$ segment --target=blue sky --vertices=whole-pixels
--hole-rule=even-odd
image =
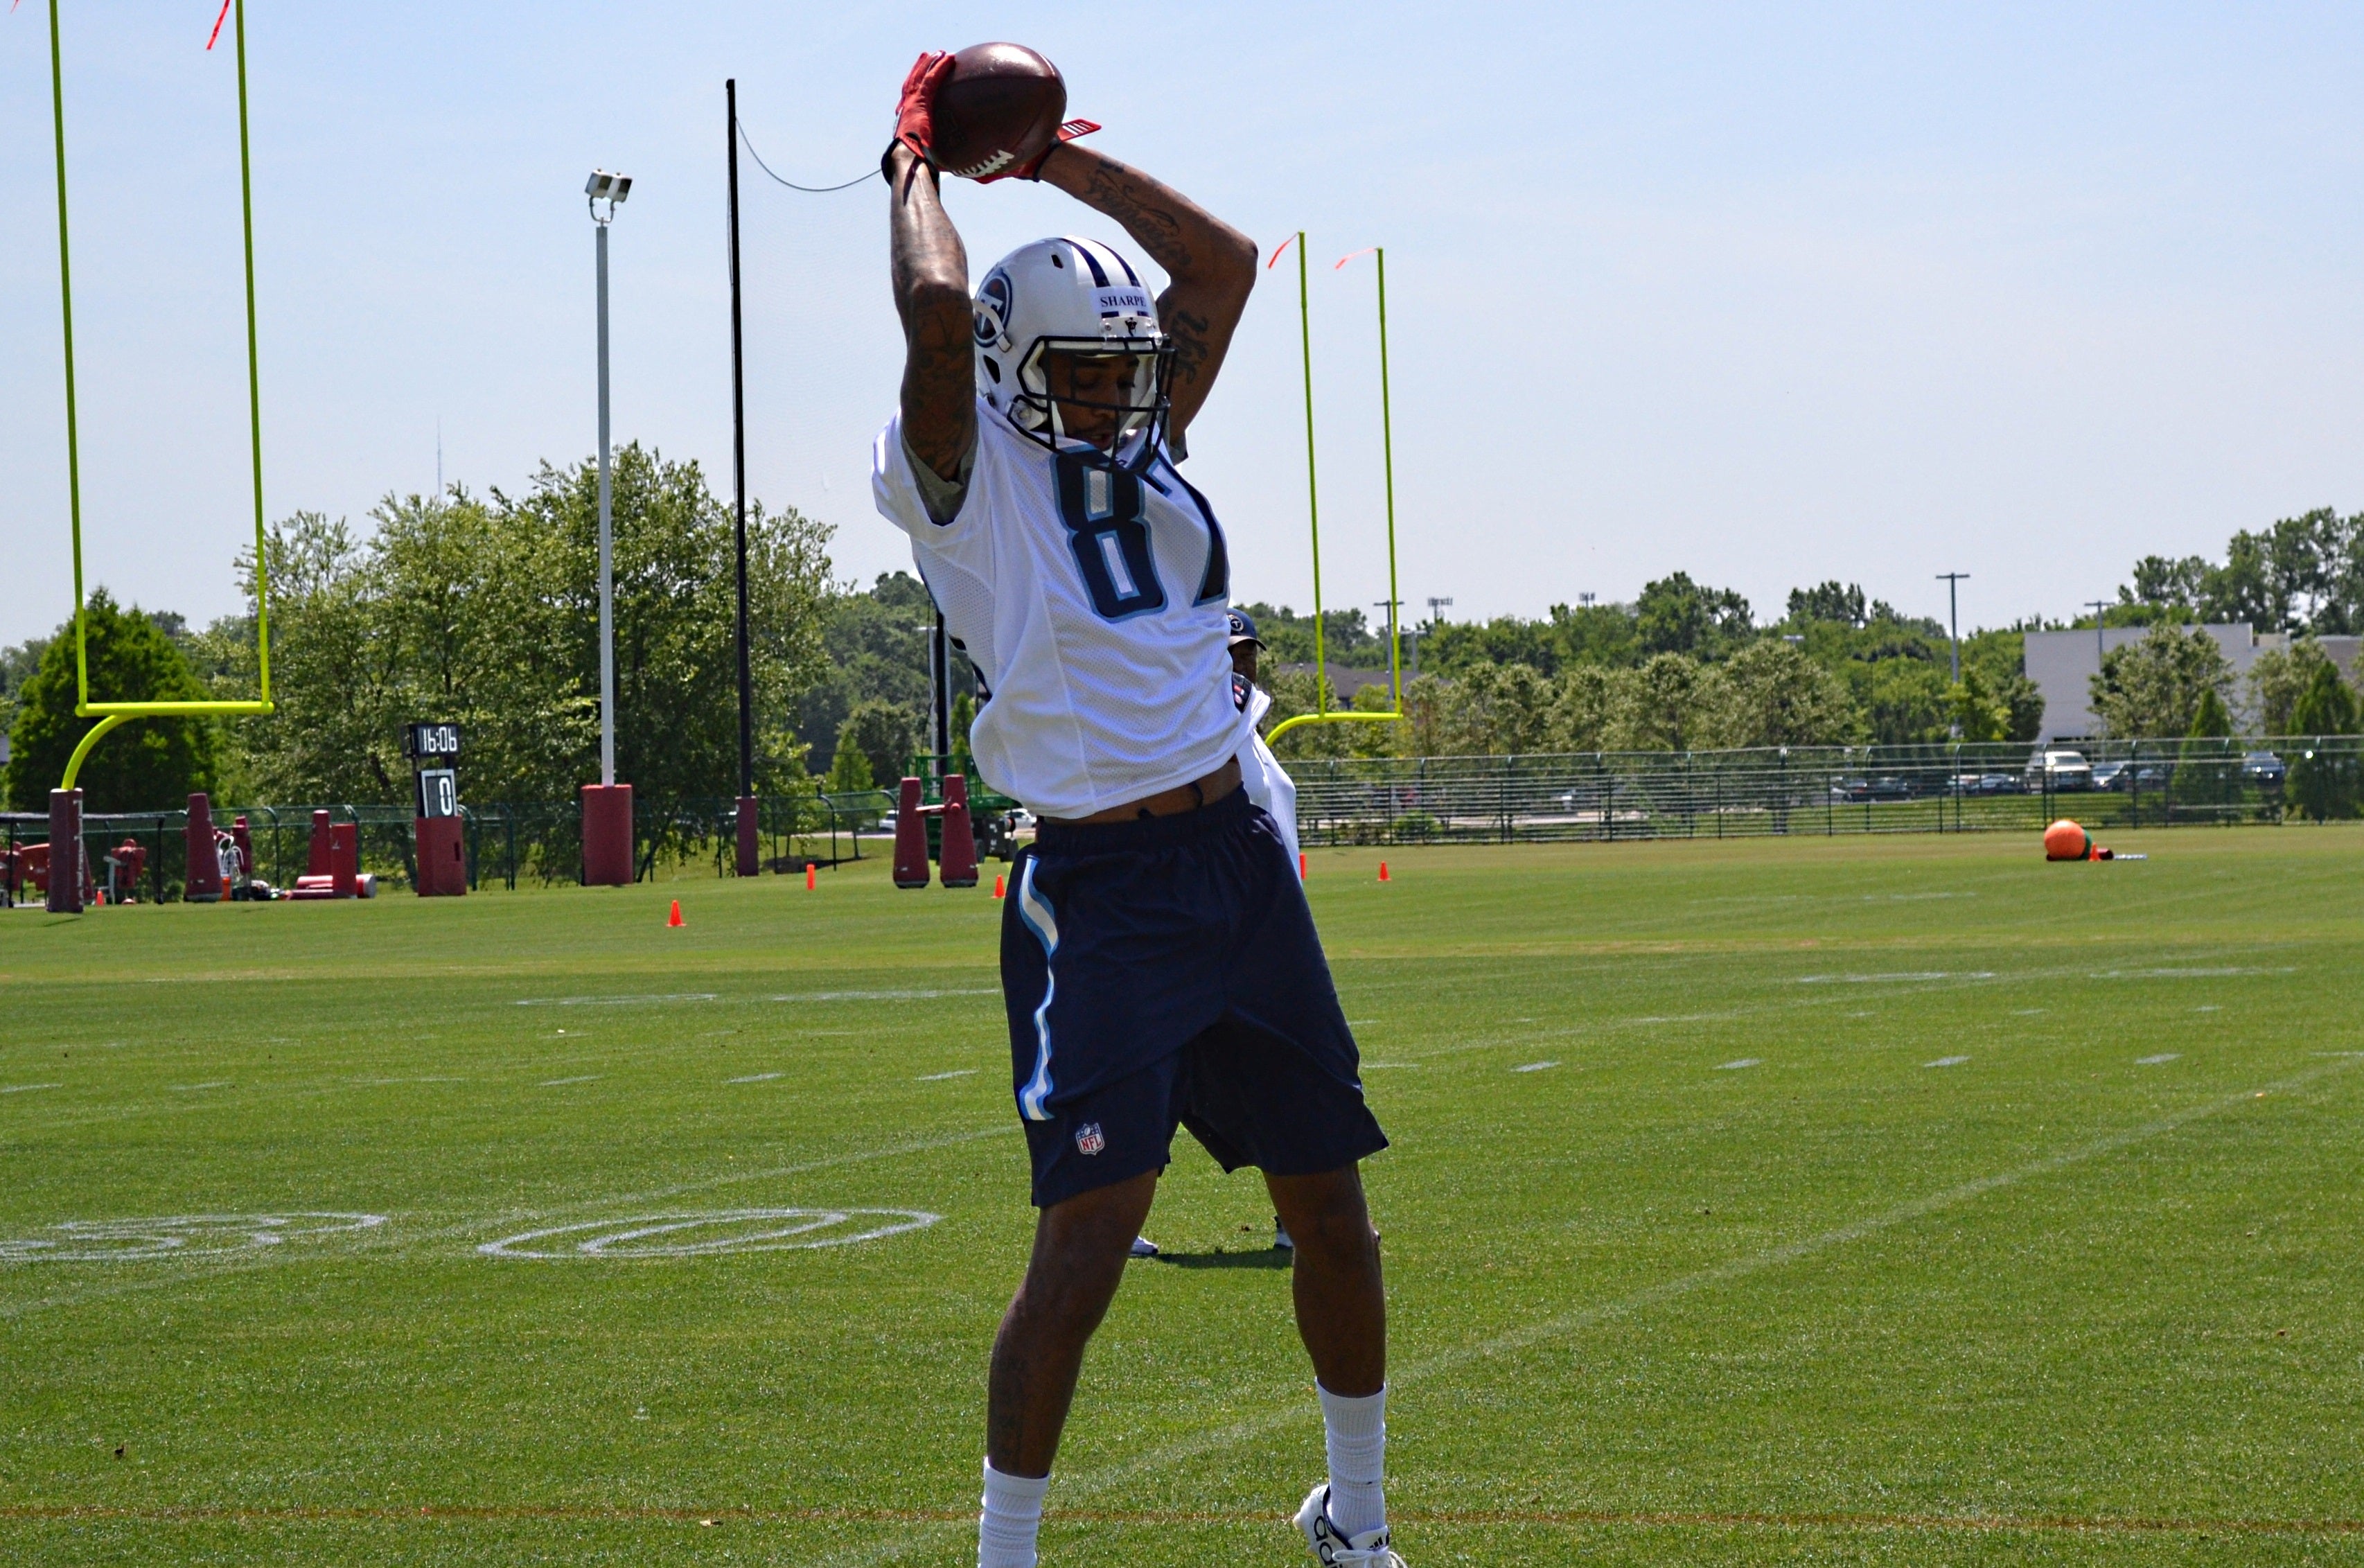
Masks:
[[[1677,568],[1776,610],[1789,586],[1838,576],[1911,610],[1943,615],[1942,571],[1962,570],[1965,624],[2062,614],[2124,580],[2135,555],[2218,550],[2228,532],[2322,504],[2358,508],[2364,294],[2357,286],[2364,13],[2334,7],[1202,6],[1161,12],[1072,7],[254,4],[250,11],[268,509],[362,516],[383,494],[432,489],[439,417],[448,479],[510,490],[594,446],[591,237],[579,186],[594,163],[637,178],[614,235],[616,428],[730,479],[721,81],[735,74],[749,134],[782,173],[828,183],[871,165],[913,52],[1009,37],[1049,53],[1107,150],[1173,181],[1265,243],[1309,229],[1328,600],[1368,604],[1385,593],[1370,272],[1326,264],[1363,244],[1388,244],[1403,596],[1452,595],[1455,616],[1534,612],[1588,592],[1613,600]],[[235,606],[229,562],[248,518],[232,61],[203,49],[215,0],[64,4],[89,579],[201,620]],[[867,499],[867,444],[892,401],[900,351],[886,289],[883,190],[798,196],[744,171],[751,490],[833,523],[840,575],[864,577],[909,560]],[[43,632],[70,610],[45,0],[0,17],[0,639]],[[1193,440],[1193,476],[1227,521],[1238,598],[1309,602],[1294,276],[1270,275]],[[1121,234],[1054,192],[1007,183],[953,194],[975,269],[1041,233]]]

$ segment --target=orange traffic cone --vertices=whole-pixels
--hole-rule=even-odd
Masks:
[[[678,898],[672,902],[667,924],[669,928],[679,928],[685,925]]]
[[[808,891],[815,890],[817,885],[817,867],[812,863],[808,862],[806,871],[806,886]]]
[[[1385,861],[1380,861],[1378,867],[1377,880],[1381,883],[1388,883],[1390,879],[1388,864]]]
[[[1005,897],[1005,877],[998,873],[993,890],[993,898],[1001,899]]]

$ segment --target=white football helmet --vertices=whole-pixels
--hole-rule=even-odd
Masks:
[[[988,402],[1023,433],[1054,450],[1095,451],[1068,438],[1048,384],[1044,356],[1055,351],[1098,357],[1133,356],[1139,364],[1114,406],[1070,396],[1066,403],[1114,410],[1118,419],[1117,436],[1104,460],[1136,471],[1146,466],[1165,439],[1173,347],[1157,322],[1154,300],[1130,262],[1116,249],[1097,241],[1065,237],[1036,240],[1003,257],[987,273],[973,302],[978,385]]]

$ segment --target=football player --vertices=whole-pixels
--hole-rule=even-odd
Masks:
[[[1295,1243],[1293,1298],[1326,1424],[1328,1472],[1296,1516],[1319,1561],[1341,1568],[1396,1568],[1383,1504],[1386,1301],[1357,1163],[1388,1141],[1363,1099],[1356,1055],[1280,828],[1242,788],[1254,720],[1233,695],[1223,532],[1211,506],[1178,472],[1188,428],[1210,394],[1256,275],[1250,239],[1159,181],[1072,142],[996,176],[1040,179],[1114,221],[1171,279],[1155,300],[1124,252],[1098,239],[1054,237],[1021,247],[990,267],[975,291],[929,155],[934,94],[952,72],[949,57],[923,54],[907,79],[888,153],[893,292],[907,341],[898,407],[873,450],[877,506],[909,539],[920,573],[991,693],[971,727],[972,753],[986,782],[1038,814],[1039,837],[1017,862],[1000,942],[1016,1103],[1030,1148],[1037,1229],[1025,1275],[995,1338],[989,1376],[979,1568],[1031,1568],[1047,1484],[1087,1344],[1112,1299],[1185,1114],[1258,1168]]]

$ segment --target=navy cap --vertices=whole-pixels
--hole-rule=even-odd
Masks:
[[[1229,637],[1227,646],[1235,646],[1243,642],[1252,643],[1259,648],[1266,646],[1258,635],[1255,625],[1250,617],[1235,608],[1228,611],[1229,624]]]

